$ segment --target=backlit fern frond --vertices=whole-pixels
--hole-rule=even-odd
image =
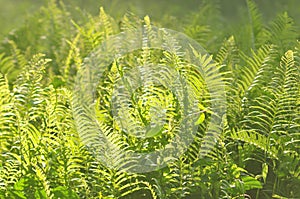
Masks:
[[[20,164],[20,159],[18,158],[16,159],[15,155],[14,155],[10,153],[5,153],[7,154],[1,154],[0,165],[0,198],[9,197],[9,192],[13,190],[14,184],[19,180],[22,175]]]
[[[21,174],[20,165],[19,160],[14,157],[15,156],[10,154],[14,152],[11,149],[11,147],[14,143],[16,139],[15,136],[16,128],[15,123],[16,125],[15,115],[13,109],[13,98],[9,89],[9,86],[6,77],[0,73],[0,195],[4,197],[8,197],[7,193],[18,179]]]
[[[225,94],[225,86],[224,79],[221,72],[221,66],[216,63],[212,61],[212,56],[205,54],[201,54],[197,52],[193,51],[193,52],[198,59],[198,63],[203,71],[203,78],[207,92],[204,93],[203,100],[203,104],[208,105],[210,114],[210,120],[214,122],[209,123],[208,127],[206,130],[203,140],[201,148],[201,152],[200,152],[202,156],[208,153],[214,147],[216,143],[222,128],[223,128],[222,120],[226,109]]]
[[[249,144],[252,145],[265,152],[271,157],[278,160],[279,158],[278,153],[278,149],[274,146],[270,146],[270,142],[269,138],[259,132],[257,132],[254,130],[244,130],[237,132],[233,132],[231,133],[231,137],[232,139],[241,141]]]
[[[165,176],[165,181],[166,179],[167,183],[165,186],[166,187],[164,191],[166,195],[167,198],[184,198],[190,195],[193,182],[192,174],[192,170],[191,169],[192,165],[186,162],[188,161],[183,157],[181,157],[176,161],[168,166],[169,171],[168,175]]]
[[[73,76],[75,76],[75,75],[80,68],[83,61],[81,57],[80,49],[77,47],[80,36],[80,34],[77,34],[77,35],[73,40],[68,42],[70,47],[70,49],[66,58],[63,71],[62,73],[65,81],[67,81],[69,84],[74,83]]]
[[[38,117],[43,115],[44,97],[44,92],[42,83],[45,70],[47,63],[51,61],[48,59],[43,59],[44,55],[40,54],[39,55],[35,55],[28,65],[22,65],[26,69],[19,75],[14,87],[15,105],[18,110],[21,113],[21,117],[27,118],[28,122],[30,120],[35,121]]]
[[[3,76],[0,72],[0,144],[0,154],[3,152],[9,150],[6,148],[12,140],[14,136],[13,131],[14,133],[15,121],[15,115],[13,111],[13,98],[9,89],[8,81],[7,80],[5,76]]]
[[[299,66],[295,61],[295,53],[292,51],[287,51],[284,56],[282,56],[279,66],[275,70],[271,80],[267,85],[256,84],[253,91],[259,89],[263,94],[258,95],[254,92],[252,92],[253,100],[248,99],[248,109],[244,118],[241,122],[243,126],[243,129],[249,132],[249,140],[260,140],[258,139],[252,139],[250,134],[254,131],[254,135],[258,133],[259,137],[264,136],[263,140],[268,139],[263,142],[267,142],[269,147],[276,147],[278,151],[277,158],[282,151],[287,150],[296,149],[292,146],[287,145],[291,139],[298,139],[295,133],[299,130],[299,124],[295,123],[299,114],[297,104],[297,98],[299,98]],[[265,144],[257,142],[257,144],[261,146],[258,148],[263,148],[267,145]],[[273,152],[268,150],[265,152]],[[244,132],[242,134],[247,136]],[[253,141],[249,143],[253,144]]]
[[[262,78],[262,74],[266,75],[270,73],[265,74],[265,68],[271,65],[276,57],[277,50],[274,46],[265,45],[258,49],[257,52],[252,51],[252,56],[248,56],[240,52],[240,56],[244,61],[246,66],[241,67],[242,62],[236,65],[235,69],[231,72],[232,74],[230,79],[229,79],[227,91],[227,101],[229,102],[227,116],[229,121],[229,125],[238,128],[237,124],[241,121],[243,117],[243,113],[241,110],[245,109],[245,100],[247,100],[249,93],[251,89],[257,82],[259,78]]]
[[[103,31],[105,35],[105,38],[108,38],[109,36],[114,34],[115,32],[113,26],[115,25],[112,18],[107,15],[104,10],[102,6],[100,9],[100,17],[99,15],[100,23],[101,23],[103,27]]]
[[[254,82],[257,77],[257,74],[260,69],[269,62],[273,58],[272,56],[274,53],[274,46],[265,45],[258,49],[257,52],[252,51],[252,56],[250,57],[244,55],[241,57],[245,60],[246,66],[245,66],[239,70],[241,71],[240,77],[237,84],[238,84],[238,88],[240,89],[240,95],[243,96],[247,94],[248,89],[251,89],[251,86]]]
[[[16,69],[15,71],[14,64],[12,57],[8,56],[7,56],[3,53],[1,54],[0,55],[0,72],[3,74],[10,74],[9,76],[11,77],[10,80],[14,79],[17,75],[18,73]]]
[[[240,58],[240,52],[237,46],[234,36],[230,36],[229,38],[224,41],[217,54],[215,58],[215,61],[220,65],[224,66],[222,70],[223,71],[224,69],[227,73],[228,72],[234,76],[235,72],[236,74],[238,70],[238,65],[239,65],[241,61]]]
[[[77,47],[81,49],[81,54],[83,57],[88,55],[91,51],[98,47],[104,40],[116,33],[117,33],[117,26],[114,20],[107,14],[105,12],[103,6],[102,8],[101,6],[99,15],[97,18],[93,18],[95,17],[89,15],[89,22],[82,27],[73,21],[74,26],[76,27],[80,35],[80,38],[78,42]]]

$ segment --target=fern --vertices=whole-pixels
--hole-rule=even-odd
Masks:
[[[97,17],[79,10],[77,17],[61,2],[50,0],[48,4],[26,20],[25,25],[8,35],[0,47],[0,198],[159,198],[299,198],[300,154],[300,116],[300,72],[299,43],[296,23],[285,13],[281,14],[268,25],[264,25],[262,15],[253,0],[247,0],[243,9],[249,16],[232,25],[223,20],[219,1],[203,2],[202,7],[196,13],[186,13],[185,17],[169,16],[156,20],[147,16],[141,18],[133,13],[128,13],[120,18],[112,16],[101,6]],[[186,36],[170,30],[157,28],[169,24],[163,20],[174,20],[172,27],[184,32],[206,48],[195,48],[195,41],[180,40]],[[132,52],[124,52],[131,47]],[[184,107],[192,107],[189,111]],[[106,45],[104,51],[101,45]]]
[[[293,19],[289,17],[287,13],[285,12],[286,13],[279,14],[275,20],[271,22],[271,24],[262,32],[262,36],[259,38],[266,42],[274,44],[279,46],[283,49],[279,52],[283,53],[293,46],[295,46],[295,43],[297,38],[296,27],[295,27]]]
[[[11,141],[13,137],[12,129],[14,125],[15,120],[14,116],[16,115],[13,112],[13,99],[10,92],[8,82],[6,78],[0,73],[0,124],[0,135],[1,143],[0,148],[2,153],[3,152],[7,150],[6,145]]]
[[[260,12],[259,12],[257,7],[255,3],[251,0],[248,0],[246,1],[247,5],[249,14],[249,18],[251,30],[251,45],[252,49],[255,49],[256,47],[256,40],[259,35],[259,34],[262,30],[263,26],[262,19]]]

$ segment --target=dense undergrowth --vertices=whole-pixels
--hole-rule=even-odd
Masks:
[[[184,19],[165,18],[160,21],[150,21],[149,17],[141,18],[132,13],[127,13],[120,19],[111,18],[102,7],[98,16],[92,16],[84,12],[77,15],[75,20],[64,4],[53,1],[28,18],[23,26],[8,35],[2,42],[0,48],[0,198],[138,198],[300,198],[300,75],[300,56],[299,29],[287,13],[280,13],[266,26],[254,2],[247,0],[248,17],[242,20],[234,27],[226,27],[222,22],[222,17],[218,5],[206,2],[198,12],[188,14]],[[166,167],[153,172],[136,174],[110,168],[102,164],[82,142],[79,137],[73,115],[74,108],[72,102],[76,73],[81,69],[85,57],[103,41],[113,35],[145,25],[151,28],[151,24],[160,27],[174,28],[184,33],[198,42],[212,55],[216,66],[222,75],[226,90],[227,110],[223,120],[222,133],[210,153],[202,158],[200,150],[204,133],[210,117],[209,104],[204,104],[206,108],[204,121],[200,124],[194,141],[183,155]],[[112,117],[109,99],[112,91],[112,85],[118,77],[115,70],[122,71],[136,64],[134,57],[139,61],[152,60],[158,57],[158,61],[176,65],[181,63],[178,57],[142,49],[113,63],[107,72],[107,76],[98,87],[98,94],[102,104],[98,104],[97,117],[107,135],[114,131],[118,136],[109,137],[124,147],[128,146],[133,150],[144,150],[145,145],[151,150],[156,150],[161,142],[165,142],[177,132],[164,127],[169,134],[151,137],[141,144],[139,140],[117,128]],[[169,116],[172,121],[179,117],[180,111],[171,109]],[[204,88],[203,83],[194,81],[195,88]],[[150,97],[153,90],[149,89],[142,94]],[[144,117],[149,117],[146,109]]]

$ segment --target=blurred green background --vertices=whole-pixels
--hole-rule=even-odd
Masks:
[[[149,15],[152,19],[157,20],[163,19],[166,16],[175,16],[179,18],[183,17],[192,12],[196,12],[205,0],[150,0],[152,1],[146,0],[62,0],[75,19],[77,13],[76,6],[87,12],[96,15],[98,12],[100,6],[104,6],[107,13],[115,17],[118,17],[129,11],[141,16]],[[41,6],[46,4],[48,0],[0,0],[0,22],[1,26],[0,33],[0,39],[4,39],[2,38],[11,31],[21,26],[27,16],[37,11]],[[266,22],[280,12],[287,11],[291,17],[295,20],[296,24],[300,24],[300,0],[255,0],[260,10],[263,14],[263,17]],[[246,2],[243,0],[209,0],[214,1],[220,5],[220,10],[224,17],[224,23],[234,24],[238,20],[246,15]]]

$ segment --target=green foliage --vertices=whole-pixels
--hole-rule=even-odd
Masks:
[[[108,148],[113,155],[112,163],[119,161],[123,150],[146,152],[156,150],[166,145],[179,131],[177,125],[183,112],[179,107],[175,96],[164,88],[145,82],[145,89],[139,89],[133,97],[130,115],[123,114],[129,122],[122,126],[114,121],[110,99],[113,93],[115,83],[122,80],[123,74],[135,66],[150,63],[160,64],[167,74],[167,69],[162,66],[171,66],[186,78],[199,102],[199,114],[194,121],[198,128],[194,141],[178,159],[161,169],[147,173],[136,174],[111,168],[101,163],[88,147],[84,145],[78,134],[78,128],[90,128],[90,124],[83,121],[75,126],[74,115],[80,115],[81,110],[72,105],[74,80],[78,70],[82,70],[84,58],[104,40],[121,31],[134,29],[143,25],[147,28],[147,39],[151,39],[151,24],[160,25],[160,21],[151,22],[148,16],[141,19],[133,13],[128,13],[119,19],[111,17],[101,6],[99,16],[85,14],[75,19],[64,4],[53,1],[28,18],[23,26],[6,37],[0,46],[0,198],[155,198],[300,198],[300,172],[300,48],[298,28],[287,13],[279,14],[269,25],[265,25],[257,5],[252,0],[247,0],[247,22],[240,26],[226,28],[222,22],[222,14],[216,2],[204,3],[199,12],[189,14],[182,20],[177,21],[185,33],[204,46],[213,56],[202,55],[198,52],[193,52],[207,74],[212,74],[211,69],[216,68],[224,81],[224,88],[226,92],[227,114],[222,118],[223,126],[213,126],[214,129],[222,129],[222,135],[216,140],[204,140],[204,136],[209,127],[209,121],[214,113],[210,110],[209,95],[203,78],[181,58],[177,41],[170,36],[167,42],[173,47],[166,51],[144,48],[130,53],[114,61],[105,73],[98,86],[95,112],[100,128],[115,147]],[[123,131],[125,125],[128,132],[137,132],[139,126],[147,126],[155,115],[150,109],[153,104],[168,108],[165,118],[169,125],[158,125],[147,132],[145,140]],[[216,82],[210,87],[216,89],[221,86]],[[220,77],[211,75],[205,78],[216,79]],[[132,159],[121,164],[131,164]]]

